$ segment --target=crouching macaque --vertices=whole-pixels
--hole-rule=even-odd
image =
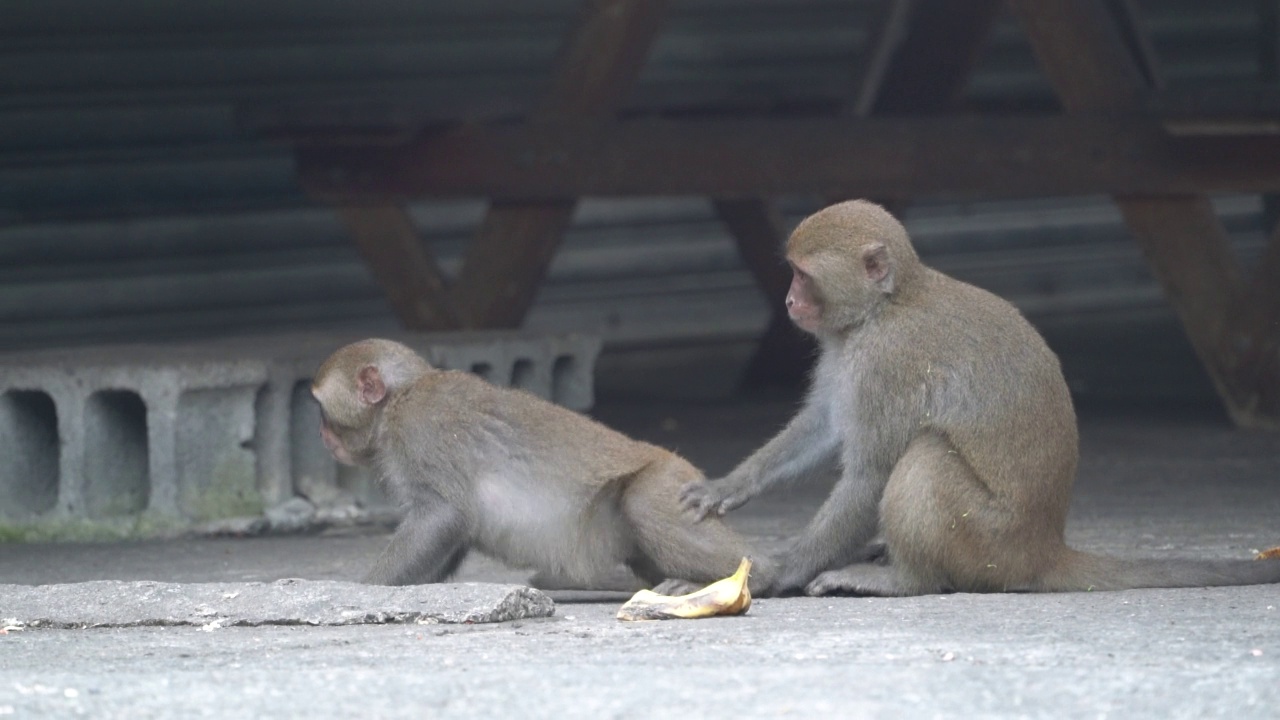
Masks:
[[[877,204],[855,200],[827,208],[802,221],[788,241],[786,254],[794,275],[785,304],[794,323],[819,339],[821,350],[805,405],[783,430],[723,479],[688,484],[681,500],[697,517],[714,517],[739,506],[771,485],[817,473],[839,473],[838,481],[812,521],[780,562],[772,592],[898,596],[944,592],[1057,591],[1280,583],[1280,561],[1120,560],[1073,551],[1064,543],[1064,528],[1078,457],[1077,421],[1057,358],[1016,308],[991,294],[930,269],[920,262],[902,225]],[[877,548],[870,543],[881,532],[888,561],[870,561]]]
[[[521,391],[496,387],[469,373],[435,369],[406,345],[372,338],[340,348],[318,369],[311,388],[322,409],[322,440],[339,462],[371,466],[387,492],[407,513],[364,582],[392,585],[439,582],[451,576],[472,547],[512,565],[579,582],[586,588],[600,587],[620,563],[662,592],[677,592],[730,575],[749,550],[739,536],[718,520],[698,523],[681,510],[679,488],[703,476],[691,464],[671,452],[628,438],[588,418]],[[757,557],[751,585],[759,589],[771,584],[770,565]]]

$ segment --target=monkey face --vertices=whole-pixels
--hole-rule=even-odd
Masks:
[[[357,465],[356,460],[324,418],[322,417],[320,424],[320,432],[322,440],[325,446],[339,463],[350,466]]]
[[[810,333],[816,333],[821,326],[822,314],[822,306],[813,277],[806,269],[803,261],[791,260],[793,278],[785,302],[789,317],[799,328]]]
[[[919,261],[903,226],[880,206],[864,201],[848,201],[828,207],[808,217],[797,226],[787,242],[787,256],[795,274],[787,300],[789,315],[799,327],[811,333],[833,335],[846,333],[860,326],[879,309],[902,287],[918,280],[921,273]]]
[[[325,446],[340,463],[351,465],[366,465],[372,463],[379,451],[376,431],[391,396],[402,391],[433,369],[410,348],[397,342],[375,338],[350,344],[338,350],[320,366],[313,379],[311,391],[321,410],[320,434]]]
[[[348,465],[366,464],[373,457],[372,430],[386,394],[380,375],[374,366],[364,365],[354,372],[342,369],[326,370],[313,381],[312,394],[320,406],[320,432],[323,443],[338,462]]]
[[[332,386],[312,391],[320,405],[320,435],[325,446],[337,461],[345,465],[364,465],[372,461],[375,450],[373,446],[373,429],[379,408],[360,407],[351,403],[344,403],[326,394],[324,390]]]

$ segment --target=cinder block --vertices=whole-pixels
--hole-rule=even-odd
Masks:
[[[42,514],[52,509],[57,502],[60,461],[56,406],[50,394],[37,390],[10,390],[0,395],[0,518],[19,518]]]
[[[310,375],[334,349],[364,337],[350,332],[220,340],[184,345],[127,346],[0,355],[0,532],[0,537],[129,536],[192,527],[221,518],[259,516],[267,509],[304,498],[318,508],[317,519],[358,518],[363,509],[385,510],[385,501],[365,471],[337,466],[319,441],[319,410],[310,394]],[[410,334],[397,336],[438,367],[476,372],[495,384],[518,387],[579,411],[591,407],[594,365],[600,350],[600,339],[588,335],[542,336],[517,333],[480,332],[451,334]],[[295,511],[271,517],[300,516]]]
[[[252,429],[253,415],[252,393],[266,378],[260,363],[195,361],[182,348],[106,348],[68,352],[47,352],[0,356],[0,392],[6,398],[2,421],[15,426],[3,436],[14,447],[0,459],[0,493],[15,498],[13,505],[6,504],[5,520],[12,523],[68,527],[78,533],[92,529],[113,534],[132,534],[145,516],[161,525],[180,525],[193,519],[177,505],[179,466],[200,469],[203,457],[224,455],[228,447],[239,447],[239,440],[206,429],[179,432],[182,427],[224,422],[226,417],[244,417]],[[232,393],[238,388],[241,392],[213,413],[182,399],[208,393]]]
[[[83,450],[81,455],[80,494],[83,514],[94,519],[128,516],[143,512],[148,508],[151,494],[150,451],[146,406],[138,392],[131,390],[104,389],[93,392],[84,401],[81,412],[83,423]]]

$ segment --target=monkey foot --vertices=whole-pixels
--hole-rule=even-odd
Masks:
[[[805,593],[810,596],[843,595],[889,597],[918,594],[909,590],[897,570],[891,566],[865,563],[853,565],[837,570],[828,571],[819,575],[805,587]]]
[[[651,591],[659,595],[678,596],[688,594],[701,589],[705,585],[686,580],[669,578],[656,585]]]

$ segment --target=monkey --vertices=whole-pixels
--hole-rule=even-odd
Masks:
[[[321,407],[321,441],[340,464],[371,466],[380,485],[405,512],[389,543],[363,580],[369,584],[397,585],[441,582],[450,577],[473,548],[513,566],[582,584],[584,589],[601,589],[620,564],[660,592],[676,595],[731,574],[750,548],[728,525],[693,521],[680,507],[679,489],[703,475],[692,464],[672,452],[627,437],[591,419],[521,390],[498,387],[470,373],[435,368],[406,345],[386,339],[368,339],[339,348],[316,372],[310,390]],[[768,558],[755,556],[751,582],[758,590],[772,582]]]
[[[1064,528],[1078,460],[1078,432],[1073,404],[1057,357],[1016,307],[986,291],[940,273],[920,262],[904,227],[883,208],[863,199],[828,206],[803,220],[788,239],[785,254],[794,275],[784,304],[794,325],[817,338],[819,350],[805,402],[788,425],[722,479],[689,483],[681,490],[682,505],[696,518],[714,518],[738,507],[772,485],[827,472],[837,481],[809,524],[778,561],[772,594],[904,596],[950,592],[1045,592],[1280,583],[1280,562],[1247,560],[1126,560],[1078,552],[1065,543]],[[875,558],[877,531],[883,539],[884,558]]]

